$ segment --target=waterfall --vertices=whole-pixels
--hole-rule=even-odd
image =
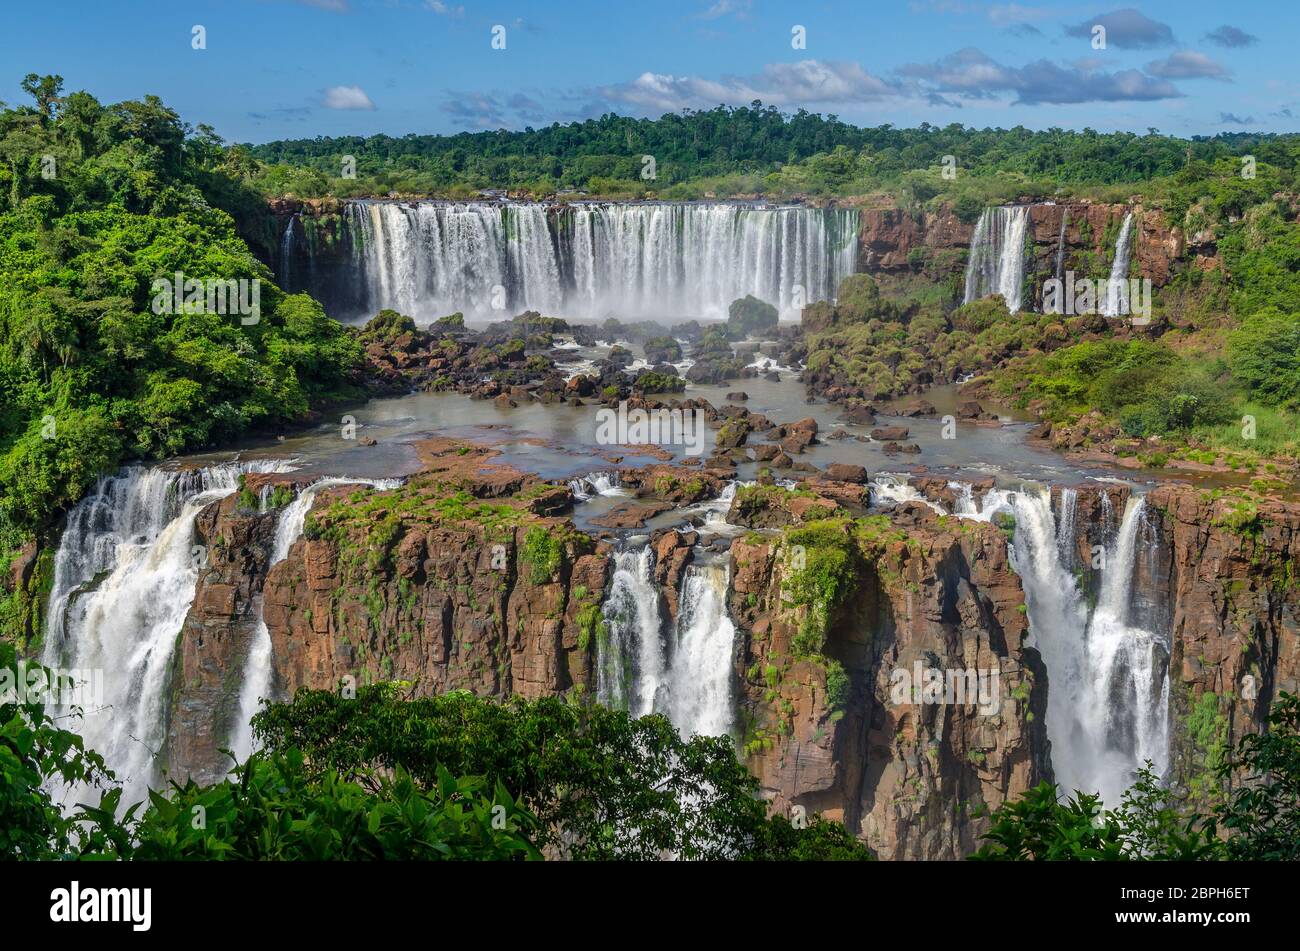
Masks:
[[[280,250],[280,271],[276,278],[280,287],[289,293],[291,283],[292,271],[293,235],[293,225],[296,216],[289,216],[282,238]]]
[[[1130,253],[1130,243],[1134,214],[1130,212],[1125,215],[1117,239],[1115,252],[1107,285],[1106,298],[1103,310],[1103,316],[1112,317],[1129,313],[1129,306],[1127,281]]]
[[[263,602],[259,601],[258,620],[245,664],[239,702],[239,711],[230,742],[232,751],[242,763],[253,750],[251,719],[257,713],[262,700],[270,698],[273,672],[271,637],[261,609]],[[307,516],[320,490],[336,486],[364,484],[381,490],[395,488],[401,483],[397,480],[378,480],[330,477],[322,479],[304,488],[293,501],[286,505],[278,517],[271,555],[266,571],[286,558],[292,545],[301,537]]]
[[[1059,281],[1064,281],[1064,260],[1069,213],[1069,206],[1062,206],[1062,218],[1058,238],[1058,246],[1055,264],[1054,276]]]
[[[1169,723],[1168,644],[1155,632],[1136,626],[1132,617],[1132,585],[1144,500],[1138,496],[1128,501],[1113,549],[1107,552],[1108,570],[1103,571],[1100,596],[1086,636],[1091,673],[1084,698],[1086,717],[1094,729],[1098,756],[1102,765],[1101,792],[1107,804],[1116,803],[1129,782],[1131,769],[1150,759],[1158,775],[1164,773],[1168,765]]]
[[[1108,806],[1115,806],[1145,760],[1152,760],[1159,775],[1168,767],[1168,644],[1161,635],[1131,623],[1132,587],[1144,501],[1140,496],[1129,499],[1117,533],[1101,554],[1101,595],[1091,617],[1073,571],[1076,496],[1070,491],[1061,493],[1059,519],[1053,511],[1050,493],[1043,489],[990,490],[979,506],[966,485],[953,514],[988,521],[1001,511],[1015,518],[1010,558],[1024,588],[1031,635],[1049,674],[1047,724],[1054,770],[1062,793],[1099,792]]]
[[[984,209],[973,234],[965,279],[964,304],[994,294],[1002,294],[1011,313],[1020,310],[1023,282],[1025,237],[1029,219],[1029,206],[992,206]]]
[[[606,472],[594,472],[587,475],[570,480],[568,484],[576,501],[587,501],[598,496],[630,496],[632,492],[622,486],[620,476],[617,470]]]
[[[200,510],[237,490],[240,474],[252,471],[274,471],[288,468],[278,461],[221,465],[183,471],[133,467],[99,480],[94,490],[71,510],[56,556],[43,661],[46,666],[104,671],[104,695],[97,709],[86,709],[84,719],[77,727],[88,747],[100,752],[126,788],[124,803],[142,797],[146,787],[157,780],[154,762],[164,743],[167,692],[175,645],[191,603],[206,553],[196,543],[194,524]]]
[[[609,629],[608,637],[598,644],[597,675],[597,699],[609,707],[626,710],[635,718],[653,711],[664,667],[664,650],[658,590],[653,579],[653,553],[648,543],[640,547],[618,551],[614,557],[614,569],[609,592],[603,606],[603,614]]]
[[[599,646],[597,665],[597,700],[638,717],[653,712],[665,714],[683,735],[730,735],[735,723],[734,652],[736,630],[725,609],[729,580],[726,564],[708,562],[691,564],[684,573],[676,622],[666,640],[665,625],[660,609],[660,594],[653,577],[653,552],[648,544],[615,553],[614,572],[603,610],[609,633]]]
[[[717,497],[687,506],[682,513],[692,516],[703,516],[703,522],[700,527],[702,531],[714,534],[724,534],[737,531],[737,527],[726,521],[738,488],[755,484],[731,479],[722,489]]]
[[[672,661],[665,684],[664,711],[683,736],[700,735],[716,736],[730,734],[734,723],[733,658],[736,630],[726,611],[726,598],[729,580],[727,567],[716,564],[694,564],[688,567],[682,587]]]
[[[840,281],[855,270],[858,214],[853,210],[732,203],[583,203],[554,207],[529,203],[356,201],[345,205],[341,224],[354,271],[352,301],[333,301],[322,286],[313,290],[341,319],[367,318],[386,306],[424,320],[456,311],[492,320],[529,309],[553,316],[600,318],[612,312],[624,318],[674,316],[725,317],[730,302],[750,294],[777,306],[784,319],[797,319],[803,303],[832,298]]]
[[[1066,570],[1073,570],[1076,559],[1076,540],[1075,536],[1077,515],[1077,489],[1066,487],[1061,490],[1058,511],[1058,522],[1057,533],[1058,551]]]
[[[883,475],[871,480],[869,484],[870,501],[872,505],[893,507],[908,502],[920,502],[940,514],[947,514],[941,506],[931,501],[904,480],[888,475]]]

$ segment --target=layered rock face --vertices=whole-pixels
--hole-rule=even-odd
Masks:
[[[744,639],[739,661],[747,760],[778,810],[798,806],[844,821],[883,859],[953,859],[977,849],[988,820],[976,815],[1051,777],[1045,728],[1046,680],[1038,653],[1026,645],[1027,623],[1020,581],[1009,566],[1006,538],[992,526],[939,518],[930,509],[912,503],[882,522],[873,518],[849,594],[828,619],[823,657],[803,655],[798,640],[808,609],[783,603],[782,590],[793,572],[790,547],[763,535],[735,540],[732,550],[733,587],[730,608]],[[946,693],[924,692],[925,671],[939,671]]]
[[[734,667],[741,752],[776,810],[819,812],[843,822],[883,859],[956,859],[978,848],[991,810],[1053,776],[1046,720],[1050,676],[1030,639],[1023,587],[1010,562],[1008,536],[998,525],[939,515],[921,503],[905,503],[886,515],[870,514],[867,485],[812,478],[793,490],[761,485],[737,490],[729,520],[756,530],[731,542],[728,612],[738,631]],[[379,680],[407,680],[422,694],[461,689],[498,698],[592,690],[601,612],[611,569],[609,551],[560,516],[572,501],[567,490],[486,461],[491,452],[443,443],[423,448],[427,470],[396,491],[344,484],[320,490],[300,536],[282,560],[270,566],[280,512],[241,508],[240,493],[204,508],[195,529],[208,554],[175,654],[166,752],[172,778],[212,781],[224,775],[247,659],[261,619],[272,638],[272,693],[285,698],[301,687],[329,689]],[[1279,691],[1300,691],[1300,504],[1286,501],[1252,502],[1182,484],[1163,484],[1147,493],[1133,578],[1133,621],[1169,644],[1171,776],[1184,789],[1206,774],[1207,745],[1225,748],[1262,726]],[[1127,486],[1089,483],[1073,488],[1072,533],[1080,592],[1091,601],[1101,584],[1093,556],[1112,544],[1131,493]],[[664,618],[676,618],[685,575],[701,538],[695,531],[653,532],[654,576]],[[718,490],[720,473],[653,466],[624,471],[624,483],[672,495],[680,505]],[[807,580],[828,577],[825,551],[844,553],[844,578],[814,634],[808,633],[819,603],[807,597]],[[918,478],[921,493],[951,509],[956,497],[946,477]],[[266,481],[302,490],[301,476],[249,475],[254,496]]]
[[[1170,227],[1162,211],[1135,206],[1068,202],[1055,204],[1036,203],[1030,207],[1029,227],[1032,234],[1033,260],[1026,262],[1026,274],[1054,275],[1058,250],[1064,244],[1063,267],[1090,276],[1105,274],[1115,250],[1115,231],[1127,213],[1134,212],[1132,276],[1150,278],[1157,287],[1168,282],[1175,263],[1188,251],[1182,231]],[[962,221],[948,205],[941,210],[917,216],[899,207],[860,210],[859,269],[870,273],[911,271],[924,268],[960,271],[964,266],[964,255],[950,253],[970,249],[977,221]]]
[[[172,680],[167,754],[172,777],[210,780],[222,777],[230,762],[217,751],[228,745],[238,713],[240,687],[259,617],[265,621],[272,642],[272,694],[285,698],[301,687],[335,689],[382,680],[409,680],[420,695],[462,689],[492,697],[552,695],[592,686],[596,628],[608,574],[608,558],[593,540],[553,513],[570,505],[569,491],[511,471],[478,473],[471,463],[452,471],[430,470],[395,491],[343,485],[319,491],[300,537],[268,572],[278,514],[243,511],[234,495],[203,510],[198,533],[211,553],[179,640]]]
[[[561,562],[547,573],[526,559],[528,529],[517,528],[487,537],[474,527],[405,524],[384,562],[366,581],[351,571],[361,539],[348,527],[343,538],[304,538],[269,574],[265,591],[265,618],[272,637],[277,682],[285,695],[301,687],[332,688],[347,677],[359,683],[380,679],[410,680],[420,694],[466,689],[480,695],[536,697],[561,693],[578,684],[590,685],[592,666],[591,643],[584,643],[576,617],[584,605],[600,603],[606,580],[606,559],[574,541],[563,542]],[[542,532],[559,527],[558,523],[533,525]]]
[[[229,746],[239,715],[239,698],[243,675],[256,629],[262,588],[272,552],[276,524],[274,515],[241,510],[235,495],[208,505],[196,519],[195,535],[207,562],[197,584],[194,599],[179,636],[173,663],[166,755],[170,777],[182,781],[188,776],[203,784],[221,780],[231,764],[219,751]]]
[[[1186,727],[1189,715],[1209,693],[1214,695],[1220,743],[1235,744],[1244,733],[1260,731],[1279,692],[1300,692],[1300,503],[1277,499],[1250,504],[1184,485],[1163,484],[1147,496],[1150,523],[1160,539],[1158,560],[1142,570],[1150,574],[1138,582],[1165,611],[1171,646],[1171,699],[1176,727],[1171,738],[1175,777],[1184,780],[1204,766],[1198,761],[1205,739]]]

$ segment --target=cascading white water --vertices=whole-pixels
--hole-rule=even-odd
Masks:
[[[953,514],[988,521],[1001,511],[1015,518],[1010,557],[1024,588],[1031,635],[1049,673],[1047,725],[1057,783],[1067,795],[1077,789],[1100,793],[1107,806],[1116,806],[1138,768],[1149,758],[1161,775],[1168,767],[1168,647],[1159,634],[1129,623],[1138,531],[1144,506],[1142,497],[1130,497],[1117,535],[1100,555],[1101,596],[1091,616],[1074,573],[1074,529],[1077,494],[1068,490],[1061,492],[1059,514],[1053,511],[1050,493],[1044,489],[990,490],[979,505],[967,485],[954,485],[959,491]]]
[[[1169,646],[1157,633],[1132,624],[1132,583],[1138,545],[1138,533],[1145,501],[1138,497],[1129,499],[1113,548],[1106,556],[1115,569],[1103,571],[1100,595],[1086,635],[1090,675],[1083,699],[1086,719],[1093,725],[1098,757],[1102,764],[1100,793],[1108,804],[1116,804],[1129,782],[1132,769],[1151,759],[1158,776],[1167,770],[1169,747]]]
[[[235,492],[242,472],[285,470],[284,462],[262,462],[214,466],[186,471],[132,468],[99,480],[95,490],[72,509],[56,555],[43,662],[52,667],[103,671],[104,697],[98,709],[87,709],[78,729],[89,747],[101,753],[125,787],[124,803],[140,797],[157,778],[154,761],[164,742],[166,693],[176,641],[191,603],[204,554],[195,544],[194,526],[197,515],[208,504]]]
[[[682,512],[689,515],[702,515],[704,520],[701,529],[705,532],[713,534],[739,532],[740,528],[727,521],[726,517],[731,508],[738,488],[751,485],[755,483],[732,480],[725,485],[716,498],[690,505]]]
[[[724,316],[732,300],[751,294],[776,306],[784,319],[797,319],[803,303],[832,298],[840,281],[855,270],[857,211],[728,203],[582,203],[552,209],[532,203],[360,202],[348,203],[343,214],[365,295],[356,305],[364,316],[387,306],[423,319],[458,311],[491,319],[530,308],[552,316],[599,317]]]
[[[1017,312],[1021,306],[1024,269],[1024,251],[1026,231],[1029,220],[1029,206],[992,206],[984,209],[973,234],[965,278],[964,304],[994,294],[1001,294],[1011,312]]]
[[[258,618],[248,657],[245,663],[239,703],[239,711],[230,742],[232,751],[241,763],[253,750],[251,719],[257,713],[262,700],[271,698],[273,664],[271,636],[259,607]],[[397,480],[379,480],[331,477],[322,479],[306,487],[280,513],[267,570],[285,559],[294,543],[301,537],[307,516],[319,492],[332,486],[365,484],[377,489],[393,489],[401,483]]]
[[[1054,274],[1057,280],[1064,280],[1064,262],[1069,214],[1069,209],[1066,205],[1062,210],[1062,217],[1058,237],[1058,246]]]
[[[648,544],[615,553],[614,572],[603,610],[609,633],[599,646],[597,662],[597,698],[604,704],[640,716],[653,712],[665,714],[683,735],[728,735],[734,727],[735,705],[733,694],[735,628],[727,613],[728,568],[707,560],[688,566],[681,587],[676,622],[666,638],[659,593],[653,577],[653,552]]]
[[[653,579],[653,552],[648,544],[616,552],[614,559],[614,568],[609,591],[603,606],[603,614],[609,629],[606,639],[598,644],[597,675],[597,697],[600,702],[615,709],[625,709],[635,718],[653,711],[664,668],[664,646],[662,642],[662,618],[659,606],[659,594]]]
[[[1124,218],[1117,239],[1115,252],[1107,285],[1105,302],[1103,306],[1103,315],[1109,317],[1118,316],[1122,313],[1127,313],[1129,309],[1127,282],[1130,254],[1131,235],[1134,216],[1130,211]]]
[[[568,484],[576,501],[587,501],[597,496],[631,496],[631,492],[622,486],[620,476],[617,470],[605,472],[594,472],[587,475],[570,480]]]
[[[869,484],[870,500],[873,505],[884,505],[895,506],[908,502],[920,502],[940,514],[946,514],[941,506],[933,502],[924,496],[914,487],[903,480],[888,475],[884,475],[871,480]]]
[[[282,238],[280,252],[280,270],[277,279],[281,287],[286,289],[292,285],[292,258],[294,243],[293,229],[296,216],[289,216]]]
[[[729,581],[727,567],[716,564],[695,564],[688,567],[682,587],[671,665],[666,678],[663,710],[683,736],[700,735],[717,736],[730,734],[734,726],[733,667],[735,628],[726,611],[726,597]]]

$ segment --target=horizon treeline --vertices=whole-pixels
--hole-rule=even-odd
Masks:
[[[1150,130],[1145,134],[1084,130],[976,129],[957,124],[861,127],[802,109],[790,114],[756,101],[749,106],[689,110],[648,119],[607,114],[595,119],[545,127],[436,135],[321,136],[236,146],[267,166],[259,184],[271,194],[347,197],[391,193],[469,197],[484,189],[510,189],[537,195],[580,192],[613,197],[653,194],[673,199],[746,194],[829,196],[887,191],[923,201],[931,195],[915,194],[921,177],[932,178],[949,166],[957,171],[939,182],[955,182],[963,176],[1001,182],[1028,195],[1130,185],[1171,177],[1187,168],[1245,156],[1293,174],[1300,161],[1300,134],[1242,132],[1183,138]],[[654,178],[643,178],[644,156],[654,157]],[[352,157],[355,177],[344,177],[344,159]]]

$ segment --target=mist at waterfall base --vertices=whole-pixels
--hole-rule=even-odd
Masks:
[[[89,747],[99,752],[124,786],[123,802],[138,800],[159,778],[156,761],[165,744],[166,698],[177,639],[192,601],[206,553],[196,544],[195,521],[202,508],[237,491],[240,476],[249,471],[284,471],[284,462],[260,461],[180,471],[137,467],[100,479],[95,489],[73,508],[56,554],[43,661],[46,666],[104,670],[104,702],[100,708],[86,710],[76,728]]]
[[[1135,619],[1133,583],[1144,523],[1145,503],[1141,496],[1130,496],[1118,526],[1108,532],[1107,544],[1095,558],[1101,580],[1096,605],[1090,610],[1075,573],[1088,567],[1078,563],[1075,534],[1077,492],[1061,489],[1055,511],[1050,492],[1043,488],[992,489],[977,503],[968,484],[953,484],[960,492],[953,515],[987,521],[1004,512],[1015,519],[1010,558],[1024,588],[1031,636],[1048,672],[1048,708],[1046,720],[1056,781],[1063,794],[1077,790],[1100,793],[1107,807],[1116,807],[1140,767],[1150,759],[1157,775],[1164,776],[1169,766],[1169,641],[1152,626],[1140,626]]]
[[[665,714],[682,735],[729,735],[734,728],[735,714],[733,655],[737,630],[725,611],[729,577],[725,564],[698,562],[686,568],[676,623],[666,624],[660,606],[661,595],[652,575],[653,553],[646,538],[614,555],[614,571],[603,611],[609,631],[597,652],[597,700],[638,717],[654,712]]]
[[[281,460],[262,460],[182,470],[134,467],[103,479],[71,512],[56,555],[43,663],[48,666],[104,670],[103,706],[86,710],[76,729],[115,773],[124,787],[123,806],[142,798],[148,788],[160,786],[159,760],[165,746],[167,709],[178,637],[192,604],[207,556],[194,531],[200,510],[234,493],[246,472],[288,472],[293,466]],[[263,699],[272,696],[271,639],[261,615],[259,596],[256,627],[239,679],[240,691],[228,746],[241,761],[253,750],[250,719]],[[320,490],[339,485],[364,484],[380,489],[396,487],[397,480],[323,478],[306,487],[279,512],[268,568],[283,560],[302,532],[307,514]],[[76,787],[66,792],[74,795],[88,792]]]
[[[358,323],[389,307],[423,322],[458,311],[475,320],[499,320],[527,310],[578,319],[682,317],[725,318],[731,302],[750,294],[777,307],[783,320],[798,320],[802,304],[832,299],[840,281],[856,269],[858,213],[854,210],[741,203],[575,203],[557,207],[533,203],[356,201],[347,203],[338,221],[338,253],[325,260],[298,217],[289,220],[282,237],[278,279],[288,290],[308,290],[342,321]]]
[[[1077,790],[1099,793],[1107,806],[1114,808],[1148,759],[1159,777],[1169,768],[1169,643],[1156,624],[1138,620],[1133,585],[1138,558],[1155,544],[1154,535],[1143,535],[1145,504],[1140,494],[1130,497],[1117,523],[1105,505],[1106,543],[1094,559],[1098,597],[1091,608],[1078,580],[1087,569],[1077,553],[1077,491],[1065,487],[1056,495],[1036,484],[991,489],[978,501],[969,483],[952,483],[958,494],[951,513],[900,479],[884,477],[870,483],[873,507],[921,502],[938,513],[988,522],[1003,514],[1015,519],[1009,555],[1025,591],[1031,644],[1040,651],[1048,677],[1046,722],[1056,782],[1065,795]],[[654,580],[654,555],[647,536],[630,536],[614,556],[614,570],[603,610],[609,633],[598,645],[597,698],[603,703],[639,716],[652,712],[665,713],[683,735],[732,733],[737,713],[733,687],[736,628],[726,612],[727,575],[725,564],[692,564],[683,580],[680,609],[675,624],[665,619],[661,592]]]

